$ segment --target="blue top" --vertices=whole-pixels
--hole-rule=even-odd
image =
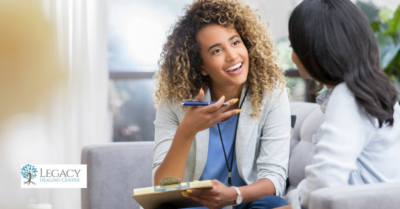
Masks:
[[[228,186],[228,180],[229,172],[227,167],[223,149],[219,133],[217,124],[210,128],[209,135],[209,143],[207,159],[206,165],[200,178],[200,180],[211,180],[215,179],[219,181]],[[246,185],[246,184],[240,176],[238,172],[236,160],[236,153],[233,147],[235,132],[238,114],[236,114],[225,121],[219,123],[220,128],[222,137],[224,143],[225,151],[228,159],[229,167],[231,162],[233,153],[232,173],[231,174],[232,186],[240,187]]]
[[[199,180],[211,180],[215,179],[219,181],[228,186],[228,180],[229,172],[227,167],[223,149],[219,133],[217,124],[210,128],[209,133],[209,143],[207,159],[206,165],[201,176]],[[238,172],[236,160],[236,153],[233,147],[235,132],[238,114],[236,114],[230,118],[226,121],[220,122],[219,124],[224,145],[226,154],[228,159],[229,167],[232,159],[232,154],[234,155],[233,158],[231,177],[232,185],[238,187],[247,185],[240,176]],[[239,205],[234,208],[240,208],[244,205]],[[199,207],[195,209],[206,208],[204,207]]]

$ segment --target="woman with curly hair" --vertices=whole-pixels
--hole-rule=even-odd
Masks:
[[[158,108],[155,123],[155,138],[153,172],[153,179],[156,186],[165,176],[173,176],[184,181],[203,180],[212,180],[213,189],[192,189],[182,193],[183,196],[190,198],[209,208],[220,208],[237,204],[236,208],[273,208],[287,204],[281,197],[285,189],[289,154],[290,122],[290,113],[288,97],[286,92],[284,76],[277,63],[277,51],[267,29],[253,9],[235,0],[197,0],[186,8],[186,12],[173,27],[162,52],[156,77],[157,86],[155,103]],[[205,107],[181,107],[180,101],[192,98],[201,101],[216,101],[216,103]]]

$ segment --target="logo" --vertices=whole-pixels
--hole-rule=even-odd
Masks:
[[[27,164],[21,168],[21,174],[24,179],[28,179],[26,180],[28,181],[24,182],[24,186],[26,184],[29,186],[31,184],[37,185],[32,180],[37,177],[36,173],[38,172],[34,165],[33,166],[29,164]]]
[[[41,165],[35,164],[36,165],[26,164],[21,166],[21,188],[87,188],[87,165],[77,164],[60,164],[47,165],[43,164]]]

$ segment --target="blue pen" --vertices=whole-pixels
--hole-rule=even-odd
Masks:
[[[187,99],[189,100],[182,100],[180,104],[184,106],[206,106],[211,105],[217,103],[215,102],[200,102],[197,100]],[[223,103],[222,106],[226,106],[230,104],[227,103]]]

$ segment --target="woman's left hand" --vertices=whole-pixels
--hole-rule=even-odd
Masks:
[[[212,189],[195,189],[185,190],[187,191],[182,193],[182,194],[200,203],[206,207],[212,209],[222,208],[226,206],[235,204],[235,201],[237,197],[237,193],[235,189],[234,188],[225,186],[225,185],[217,180],[211,180],[213,187]]]

